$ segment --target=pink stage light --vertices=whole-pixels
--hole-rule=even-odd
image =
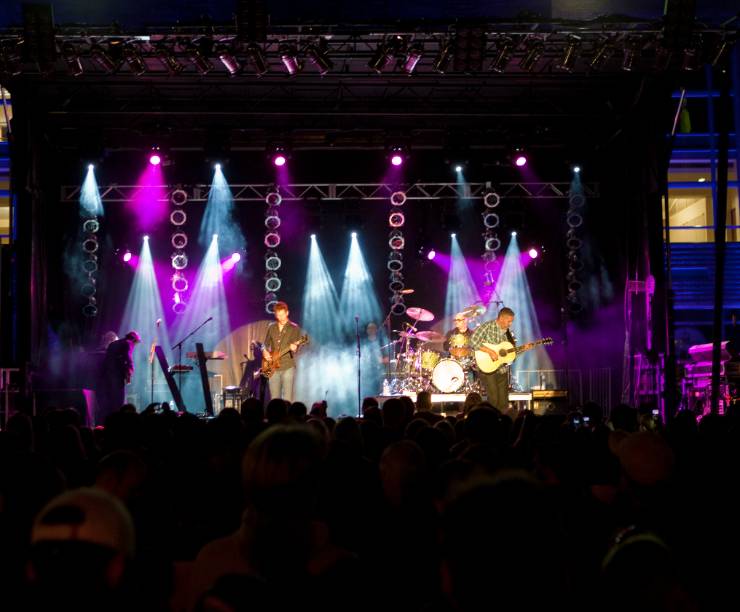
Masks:
[[[149,158],[149,163],[154,166],[156,166],[160,165],[161,161],[161,157],[160,155],[156,153],[152,153]]]
[[[132,257],[132,253],[130,251],[126,251],[124,255],[123,256],[123,261],[127,263],[131,261]]]
[[[391,156],[391,161],[392,165],[397,167],[403,164],[403,157],[399,154],[395,154]]]
[[[537,258],[539,254],[537,249],[533,248],[530,248],[528,252],[529,256],[531,259],[535,259]]]
[[[274,165],[278,167],[281,167],[285,165],[287,161],[287,158],[282,154],[278,154],[274,156],[273,161]]]
[[[427,255],[427,259],[430,260],[430,261],[435,259],[436,255],[436,251],[434,249],[430,249]]]
[[[234,253],[233,253],[230,259],[235,263],[240,261],[241,257],[240,253],[236,252]]]
[[[518,167],[522,167],[526,165],[528,160],[526,156],[522,154],[516,156],[515,161],[515,165]]]

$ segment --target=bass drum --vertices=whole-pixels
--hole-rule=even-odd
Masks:
[[[437,363],[432,373],[432,382],[435,388],[443,393],[453,393],[459,390],[465,384],[465,374],[462,366],[455,359],[443,359]]]

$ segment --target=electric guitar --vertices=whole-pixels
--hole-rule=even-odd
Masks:
[[[272,360],[268,361],[263,355],[261,367],[261,372],[264,377],[269,378],[274,374],[274,372],[280,369],[280,359],[285,355],[291,351],[290,346],[288,346],[277,354],[272,354]],[[302,345],[307,344],[309,340],[307,335],[303,335],[294,343],[299,347]],[[265,349],[262,345],[263,352],[264,354]]]
[[[480,350],[475,350],[475,359],[478,369],[482,372],[487,374],[495,371],[504,365],[511,364],[515,359],[517,355],[541,345],[548,345],[553,344],[552,338],[548,337],[516,347],[509,342],[505,341],[495,345],[484,342],[484,346],[495,351],[498,355],[498,359],[493,359],[491,355],[484,351]]]

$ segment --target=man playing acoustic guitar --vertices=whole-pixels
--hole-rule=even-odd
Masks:
[[[509,308],[505,307],[500,310],[496,319],[482,324],[473,333],[470,340],[471,347],[477,351],[483,351],[491,356],[496,361],[499,357],[498,353],[483,344],[498,344],[502,342],[510,342],[515,345],[515,339],[509,328],[514,320],[515,312]],[[508,407],[509,366],[505,365],[490,373],[478,372],[478,377],[485,387],[488,401],[503,413]]]
[[[271,399],[279,398],[293,403],[294,395],[294,384],[296,368],[295,356],[299,346],[306,342],[301,337],[301,332],[298,325],[289,320],[289,311],[286,302],[277,302],[274,308],[276,322],[269,325],[264,344],[263,360],[267,362],[267,366],[270,371],[269,386]]]

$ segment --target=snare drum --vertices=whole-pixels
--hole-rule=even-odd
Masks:
[[[459,390],[465,382],[465,373],[462,366],[458,362],[453,359],[442,359],[436,365],[432,373],[432,383],[441,393],[453,393]]]
[[[458,359],[469,357],[472,351],[469,345],[469,338],[464,334],[458,333],[451,336],[449,342],[449,351],[452,356]]]
[[[425,371],[432,371],[439,361],[440,359],[440,355],[437,351],[425,350],[421,352],[421,369]]]

